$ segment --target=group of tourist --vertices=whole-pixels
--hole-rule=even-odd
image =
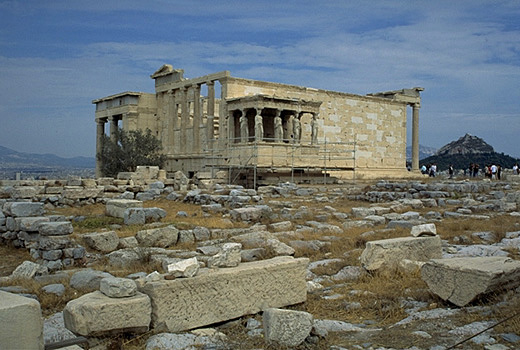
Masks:
[[[502,172],[502,165],[493,164],[487,164],[481,169],[477,163],[471,163],[467,169],[464,169],[464,175],[471,177],[479,177],[479,171],[485,176],[483,177],[492,180],[501,180]],[[420,170],[423,175],[427,175],[431,177],[435,177],[438,171],[436,163],[431,163],[426,165],[422,165]],[[513,174],[516,175],[520,175],[520,167],[517,162],[512,168]],[[454,174],[454,167],[451,163],[448,167],[448,172],[449,178],[453,178]]]
[[[502,169],[501,165],[499,165],[492,163],[494,164],[486,164],[483,168],[482,170],[484,174],[484,177],[493,180],[500,180],[501,178]],[[472,177],[477,177],[479,172],[479,165],[477,164],[471,163],[469,166],[469,176]],[[516,164],[516,172],[515,171],[515,167],[513,167],[513,173],[519,173],[518,172],[518,167]]]
[[[485,166],[485,177],[490,179],[499,180],[501,179],[501,175],[502,167],[499,165],[491,164]]]
[[[436,163],[431,163],[433,164],[423,165],[421,168],[421,173],[425,175],[429,175],[429,177],[435,177],[437,172],[437,167]]]

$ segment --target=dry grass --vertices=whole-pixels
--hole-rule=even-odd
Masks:
[[[41,305],[42,313],[44,317],[52,315],[63,310],[69,301],[77,298],[83,294],[86,294],[69,287],[69,283],[67,279],[62,280],[58,282],[52,282],[55,283],[62,283],[65,287],[65,291],[63,295],[59,296],[55,294],[45,292],[41,289],[47,284],[43,283],[40,283],[32,279],[21,279],[10,280],[9,283],[0,283],[0,286],[17,286],[23,288],[25,292],[24,293],[32,294],[36,296]]]
[[[488,243],[495,243],[502,240],[507,232],[514,232],[520,230],[520,226],[518,218],[505,214],[507,215],[498,215],[486,220],[482,220],[454,218],[447,218],[436,224],[437,232],[441,237],[442,239],[446,239],[453,243],[455,237],[464,236],[468,237],[473,243],[483,243],[479,238],[472,236],[473,233],[478,232],[492,232],[495,236],[495,242],[485,242]]]
[[[332,319],[355,323],[362,323],[368,320],[372,321],[374,325],[378,327],[390,325],[408,316],[401,305],[402,298],[408,296],[416,300],[428,301],[433,300],[427,291],[426,286],[417,273],[403,273],[399,269],[373,274],[366,274],[357,281],[333,289],[331,293],[343,295],[337,299],[325,299],[317,294],[310,294],[305,306],[306,310],[316,318]],[[358,309],[347,307],[353,303],[358,303],[362,306]]]
[[[11,274],[20,264],[27,260],[32,261],[32,259],[29,253],[26,249],[19,249],[12,247],[0,245],[0,255],[1,259],[0,270],[0,276],[7,276]]]

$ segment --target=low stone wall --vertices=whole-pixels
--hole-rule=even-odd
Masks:
[[[73,228],[71,222],[66,220],[63,216],[56,215],[44,216],[44,204],[31,202],[6,202],[0,209],[0,241],[8,242],[16,247],[29,249],[32,258],[38,261],[50,271],[56,271],[68,266],[74,266],[78,260],[83,259],[86,253],[85,249],[75,242],[70,236],[73,232]]]

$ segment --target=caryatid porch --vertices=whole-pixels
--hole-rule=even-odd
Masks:
[[[317,138],[317,121],[321,101],[307,101],[299,99],[290,99],[264,95],[256,95],[231,99],[226,101],[229,118],[230,139],[235,143],[258,142],[295,143],[303,143],[312,144]],[[314,136],[311,125],[314,125]]]
[[[318,136],[318,120],[321,101],[307,101],[300,99],[291,99],[265,95],[255,95],[251,96],[229,99],[226,102],[228,114],[229,144],[225,158],[229,160],[231,166],[253,165],[257,167],[278,167],[309,166],[309,157],[318,157],[319,149],[317,144]]]

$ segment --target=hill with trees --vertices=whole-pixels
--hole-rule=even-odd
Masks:
[[[451,163],[455,169],[468,169],[471,163],[478,164],[481,169],[488,164],[494,164],[499,165],[503,168],[512,168],[515,163],[520,163],[520,159],[515,158],[505,154],[495,152],[493,147],[477,136],[467,134],[460,138],[440,148],[435,155],[425,158],[420,161],[420,166],[436,163],[439,170],[446,170]]]

